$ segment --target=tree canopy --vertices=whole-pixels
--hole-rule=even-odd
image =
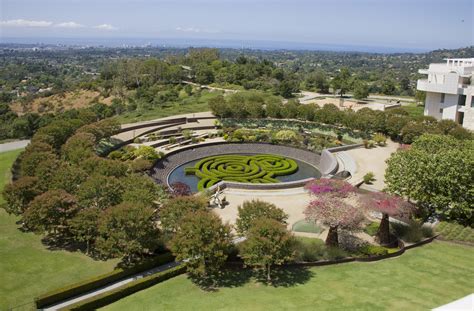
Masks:
[[[231,239],[230,226],[226,224],[222,224],[220,217],[215,214],[208,211],[200,210],[187,213],[181,220],[181,224],[179,229],[175,234],[169,244],[170,248],[178,261],[185,260],[188,271],[191,275],[207,278],[212,278],[226,261],[231,244]]]
[[[241,235],[245,235],[250,228],[254,220],[263,217],[275,220],[280,223],[285,224],[287,219],[288,219],[288,215],[284,213],[284,211],[278,208],[274,204],[258,200],[252,200],[250,201],[246,201],[240,206],[238,206],[238,217],[236,221],[236,231]]]
[[[260,217],[252,221],[251,225],[246,234],[246,240],[240,246],[240,255],[246,265],[265,271],[267,281],[271,282],[271,267],[274,265],[280,265],[292,259],[294,254],[293,249],[293,238],[290,232],[286,229],[286,225],[277,220],[265,217]]]
[[[388,191],[408,198],[415,201],[425,216],[435,215],[443,219],[456,220],[469,225],[473,225],[474,205],[474,146],[472,140],[460,140],[447,136],[425,134],[413,143],[412,147],[406,150],[401,150],[393,154],[387,161],[388,165],[385,176]]]

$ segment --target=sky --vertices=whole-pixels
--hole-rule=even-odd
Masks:
[[[9,38],[81,38],[94,38],[104,41],[123,38],[138,38],[192,40],[245,40],[357,46],[374,46],[395,47],[409,50],[422,49],[455,48],[474,45],[474,0],[285,0],[88,0],[0,0],[0,42],[8,42]]]

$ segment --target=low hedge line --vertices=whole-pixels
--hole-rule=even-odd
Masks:
[[[78,302],[72,305],[59,309],[60,310],[94,310],[105,306],[134,293],[152,286],[176,276],[186,272],[186,268],[185,265],[180,265],[168,270],[151,275],[127,284],[121,287]]]
[[[46,293],[35,298],[36,307],[39,309],[62,301],[67,299],[101,287],[137,273],[148,270],[154,267],[173,261],[175,257],[170,253],[164,253],[166,254],[159,255],[148,261],[128,269],[116,269],[111,272],[97,276],[93,278],[57,289]]]

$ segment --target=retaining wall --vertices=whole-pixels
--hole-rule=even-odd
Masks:
[[[321,153],[321,160],[319,166],[321,172],[323,176],[327,176],[332,175],[336,173],[338,169],[338,162],[336,158],[332,153],[344,151],[361,147],[364,144],[353,144],[351,145],[347,145],[343,146],[324,149]]]

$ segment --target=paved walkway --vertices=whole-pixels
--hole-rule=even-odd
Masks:
[[[473,311],[474,309],[474,294],[471,294],[467,296],[460,299],[434,309],[431,310],[435,311]]]
[[[57,310],[69,306],[73,304],[109,291],[116,289],[136,280],[167,270],[171,268],[175,267],[181,263],[178,262],[171,262],[140,273],[134,275],[113,283],[108,285],[86,293],[82,295],[69,299],[57,304],[47,307],[42,310]]]
[[[29,144],[30,140],[19,140],[21,141],[16,141],[0,144],[0,153],[24,148]]]
[[[387,166],[386,160],[390,157],[392,153],[397,151],[399,144],[387,139],[387,145],[382,147],[378,147],[367,149],[364,146],[346,151],[344,152],[353,158],[357,166],[355,174],[352,176],[351,181],[361,180],[366,173],[371,172],[375,174],[375,180],[371,186],[364,185],[360,188],[370,188],[376,190],[383,190],[385,187],[384,177]]]
[[[304,219],[304,215],[303,212],[311,199],[310,195],[301,187],[300,188],[276,190],[269,190],[261,191],[237,189],[233,189],[229,188],[224,190],[224,195],[229,203],[224,209],[213,209],[214,212],[219,215],[224,222],[229,222],[230,224],[234,224],[238,216],[238,211],[237,207],[247,200],[258,199],[274,204],[285,211],[288,215],[288,228],[291,229],[292,225],[298,221]]]
[[[243,204],[244,201],[248,201],[258,199],[274,204],[288,214],[287,227],[291,231],[294,224],[299,221],[305,219],[304,211],[306,207],[312,199],[309,193],[302,187],[297,188],[276,190],[267,190],[263,191],[236,189],[229,188],[225,189],[223,193],[229,203],[222,209],[214,208],[213,212],[220,216],[223,221],[228,223],[234,225],[238,216],[238,206]],[[326,229],[316,235],[315,233],[293,232],[296,236],[300,236],[320,239],[325,240],[329,231]],[[352,234],[360,239],[375,244],[374,238],[362,231]]]

